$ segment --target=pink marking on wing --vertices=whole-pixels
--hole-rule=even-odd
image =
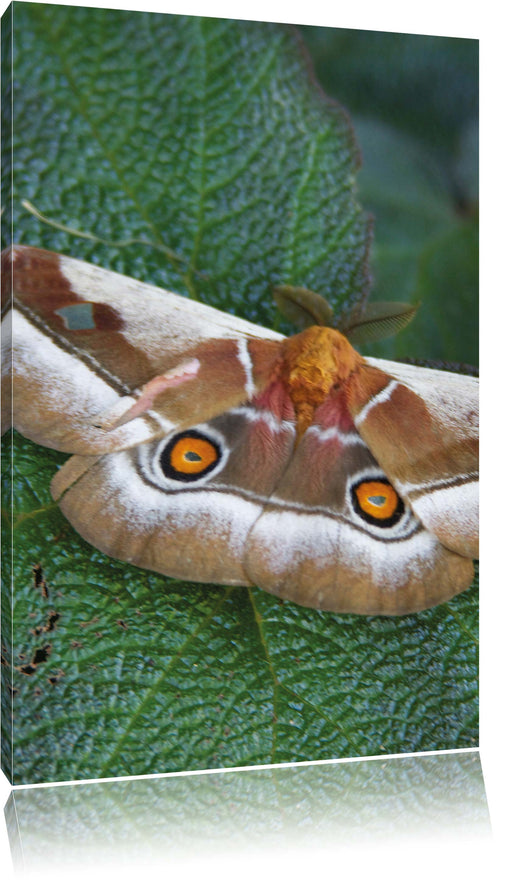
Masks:
[[[279,420],[295,421],[295,411],[286,384],[279,379],[272,382],[258,395],[252,399],[252,405],[256,408],[269,411]]]
[[[196,378],[200,367],[200,363],[198,359],[192,359],[165,373],[152,378],[148,383],[143,386],[141,394],[135,403],[122,415],[118,419],[115,423],[112,428],[116,428],[147,412],[153,405],[156,397],[168,389],[179,386],[184,383],[192,380]]]
[[[341,390],[328,396],[328,398],[316,409],[313,423],[324,429],[335,427],[343,432],[355,431],[355,425],[348,409],[345,390]]]

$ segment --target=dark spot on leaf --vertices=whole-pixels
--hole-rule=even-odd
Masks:
[[[123,620],[120,619],[116,620],[116,622],[122,629],[127,630],[129,627],[127,623]]]
[[[51,653],[52,646],[51,644],[47,644],[42,647],[35,650],[32,659],[32,665],[36,666],[46,661]]]
[[[42,647],[35,650],[30,663],[21,666],[17,666],[17,670],[26,675],[30,675],[34,674],[38,666],[43,663],[46,662],[51,652],[52,644],[47,644]],[[24,659],[26,654],[19,654],[19,659]]]
[[[28,676],[32,675],[36,672],[37,668],[36,666],[31,664],[29,664],[22,666],[18,666],[17,669],[19,671],[23,674]]]
[[[51,611],[48,617],[46,627],[45,625],[44,630],[48,632],[53,631],[56,627],[58,621],[61,617],[61,615],[55,611]]]
[[[41,564],[36,564],[32,566],[32,571],[34,583],[34,588],[41,591],[42,598],[49,599],[49,589],[46,581],[44,577],[44,573]]]
[[[62,677],[64,676],[65,672],[61,669],[59,669],[56,675],[52,675],[48,677],[48,682],[53,686],[55,686]]]
[[[46,633],[54,630],[59,619],[61,615],[55,611],[51,611],[48,615],[46,623],[44,626],[38,626],[33,629],[31,629],[31,633],[37,636],[44,632]]]

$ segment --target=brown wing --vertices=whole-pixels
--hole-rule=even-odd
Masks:
[[[472,563],[445,549],[414,515],[409,507],[391,499],[391,509],[380,518],[377,488],[387,492],[386,477],[356,430],[315,424],[309,428],[295,449],[295,424],[268,411],[250,406],[237,409],[187,432],[95,460],[74,456],[55,478],[52,489],[68,519],[86,539],[110,555],[171,576],[199,581],[259,586],[265,590],[307,606],[342,612],[396,614],[421,609],[444,600],[471,584]],[[357,490],[366,486],[377,500],[367,511],[364,495],[358,502]]]
[[[242,565],[248,534],[284,469],[293,449],[294,426],[286,421],[279,421],[267,412],[244,406],[185,433],[177,433],[132,449],[95,458],[72,457],[53,479],[52,491],[67,518],[84,538],[109,555],[180,579],[241,585],[252,582]]]
[[[478,382],[475,378],[395,363],[382,363],[388,370],[384,372],[375,361],[364,366],[351,385],[350,409],[357,429],[390,479],[424,524],[449,548],[464,556],[478,557]]]
[[[128,447],[219,414],[251,397],[267,380],[267,375],[279,351],[279,335],[174,294],[77,260],[28,247],[16,246],[2,254],[3,288],[13,294],[13,311],[6,319],[5,373],[8,391],[12,377],[15,427],[35,442],[65,451],[88,454],[107,452]],[[181,386],[175,382],[180,373],[188,376]],[[137,410],[136,419],[122,420]],[[12,366],[9,341],[12,337]]]
[[[272,593],[304,605],[342,612],[370,614],[400,614],[420,610],[446,600],[469,586],[473,576],[473,562],[449,550],[419,520],[408,503],[397,496],[386,475],[358,432],[344,420],[337,426],[323,422],[320,408],[315,423],[306,431],[280,481],[249,534],[243,567],[254,582]]]

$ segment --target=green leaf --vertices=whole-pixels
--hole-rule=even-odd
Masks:
[[[320,28],[302,28],[313,55],[325,91],[342,102],[352,114],[363,158],[359,184],[360,199],[375,217],[375,243],[372,262],[374,284],[372,300],[422,302],[422,308],[414,322],[400,337],[371,348],[372,354],[393,358],[411,357],[476,364],[478,359],[478,40]],[[425,275],[425,263],[434,260],[441,271],[434,277]]]
[[[446,184],[440,168],[422,146],[379,123],[359,121],[358,132],[367,161],[360,175],[360,192],[365,204],[376,217],[373,267],[375,278],[374,297],[379,300],[399,300],[422,303],[416,318],[403,333],[372,350],[375,354],[397,358],[408,356],[478,364],[478,214],[462,214]],[[427,268],[436,266],[436,275]]]
[[[15,228],[17,239],[80,256],[268,324],[274,320],[271,286],[284,282],[333,291],[337,300],[357,299],[366,288],[367,226],[351,187],[358,160],[353,135],[341,109],[330,104],[307,75],[301,44],[289,29],[268,24],[252,25],[222,20],[137,14],[16,4],[14,8],[14,131]],[[64,234],[38,222],[21,207],[21,200],[29,200],[37,210],[61,223],[109,240],[144,239],[158,248],[136,244],[117,251]],[[171,263],[162,246],[176,256]]]
[[[4,766],[16,783],[158,772],[474,746],[477,739],[477,588],[429,612],[395,619],[331,615],[283,603],[257,589],[182,584],[104,557],[78,537],[49,498],[49,481],[66,457],[15,437],[15,475],[4,469],[5,549],[13,533],[13,606],[4,592],[6,638],[13,623],[13,755],[9,757],[10,709],[6,698]],[[358,304],[366,295],[367,224],[353,194],[357,161],[352,132],[342,111],[325,99],[309,75],[303,49],[292,30],[273,25],[29,4],[14,4],[14,228],[18,240],[93,261],[266,324],[274,319],[271,288],[284,283],[322,291],[337,308]],[[42,224],[20,205],[25,198],[57,222],[111,240],[144,239],[158,247],[137,243],[115,249]],[[31,676],[18,669],[48,642],[52,649]],[[50,595],[46,599],[33,581],[32,565],[41,564]],[[52,611],[59,614],[55,629],[45,632]],[[9,583],[10,555],[4,555],[6,587]]]

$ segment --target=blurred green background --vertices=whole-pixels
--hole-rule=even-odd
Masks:
[[[456,38],[303,26],[301,32],[313,59],[315,72],[326,93],[341,102],[350,115],[362,156],[362,166],[356,179],[360,202],[374,217],[374,239],[371,264],[373,279],[372,300],[403,300],[423,304],[412,325],[394,339],[371,347],[374,355],[443,359],[478,364],[478,149],[479,41]]]

